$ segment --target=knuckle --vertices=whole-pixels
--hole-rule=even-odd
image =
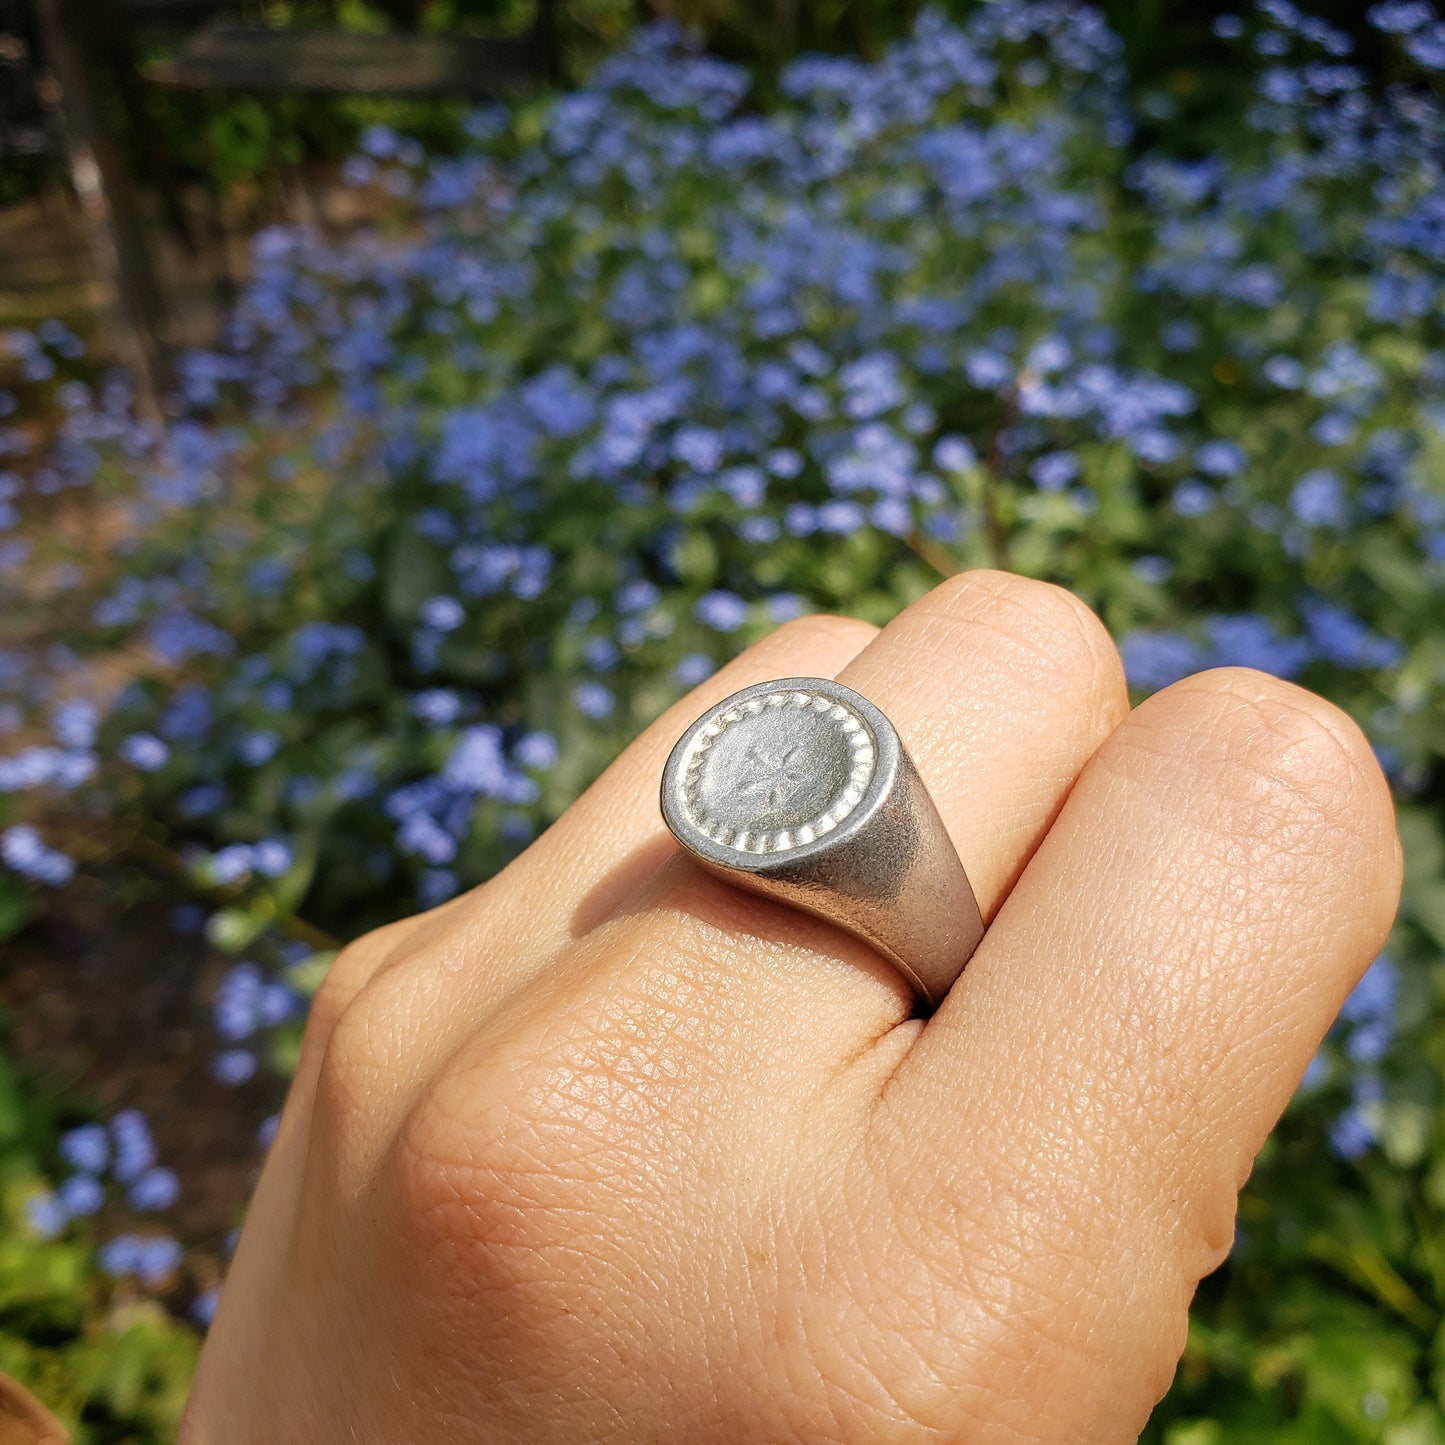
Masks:
[[[1358,725],[1335,705],[1297,685],[1249,668],[1220,668],[1194,676],[1157,695],[1167,732],[1182,729],[1210,763],[1221,770],[1220,781],[1234,797],[1255,805],[1274,822],[1330,826],[1335,837],[1354,842],[1364,833],[1376,842],[1383,822],[1393,835],[1393,813],[1387,785],[1368,742]],[[1140,707],[1142,717],[1153,699]]]
[[[876,635],[877,629],[865,621],[835,614],[817,613],[792,619],[780,625],[770,636],[790,649],[803,653],[820,644],[841,650],[849,648],[860,650]]]
[[[407,1242],[430,1289],[449,1295],[503,1297],[509,1313],[548,1311],[556,1294],[587,1290],[586,1266],[606,1260],[607,1181],[613,1174],[605,1126],[559,1122],[554,1116],[559,1077],[527,1060],[505,1062],[512,1050],[504,1045],[498,1058],[443,1078],[431,1087],[405,1118],[383,1163],[384,1178],[406,1224]]]
[[[384,1077],[392,1051],[387,1046],[368,990],[364,984],[345,1004],[335,1018],[321,1049],[317,1087],[316,1109],[325,1117],[330,1133],[339,1133],[345,1123],[358,1117],[374,1083]]]
[[[381,927],[345,946],[330,965],[311,1002],[303,1041],[302,1068],[308,1059],[315,1065],[324,1054],[328,1043],[341,1018],[384,962],[400,949],[410,935],[411,919]]]
[[[1128,1416],[1141,1430],[1151,1408],[1167,1388],[1184,1343],[1183,1329],[1194,1278],[1181,1273],[1174,1289],[1159,1272],[1160,1250],[1139,1225],[1138,1203],[1121,1184],[1093,1171],[1098,1187],[1078,1192],[1059,1188],[1059,1179],[1075,1177],[1090,1148],[1041,1128],[1001,1144],[1006,1154],[971,1153],[971,1163],[893,1155],[882,1179],[898,1243],[887,1252],[888,1273],[875,1275],[872,1288],[911,1312],[894,1333],[919,1354],[913,1368],[901,1368],[894,1377],[920,1389],[919,1381],[942,1383],[943,1399],[913,1393],[908,1413],[920,1419],[963,1415],[983,1438],[1000,1419],[1013,1423],[1019,1441],[1109,1438],[1100,1421]],[[1131,1366],[1123,1376],[1116,1367],[1122,1358]]]
[[[521,1019],[475,1043],[431,1084],[402,1120],[384,1165],[412,1225],[436,1253],[470,1260],[466,1268],[498,1285],[538,1284],[590,1257],[603,1270],[621,1238],[664,1237],[672,1203],[655,1190],[658,1179],[694,1179],[701,1168],[698,1154],[708,1123],[694,1083],[700,1054],[714,1052],[697,1033],[708,1026],[665,990],[659,995],[635,980],[547,1015]]]
[[[317,995],[321,1021],[313,1034],[311,1019],[303,1046],[303,1065],[317,1070],[316,1108],[339,1143],[346,1138],[360,1138],[382,1102],[393,1092],[397,1079],[398,1040],[412,1025],[407,1003],[417,990],[405,976],[407,964],[416,962],[417,936],[410,920],[373,931],[339,954]]]
[[[1030,674],[1056,679],[1071,692],[1082,681],[1088,688],[1122,701],[1126,696],[1123,668],[1117,649],[1099,617],[1075,595],[1056,584],[999,571],[983,570],[962,573],[937,586],[923,604],[929,616],[989,629],[1011,647],[1017,665]]]

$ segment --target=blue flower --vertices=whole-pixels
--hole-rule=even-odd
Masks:
[[[156,1163],[156,1151],[145,1117],[137,1109],[119,1111],[111,1120],[110,1127],[114,1148],[112,1171],[116,1179],[128,1184]]]
[[[874,502],[868,511],[868,519],[874,527],[881,531],[900,537],[908,536],[914,529],[914,520],[909,504],[899,497],[883,497]]]
[[[461,715],[462,701],[455,691],[445,688],[430,688],[417,693],[412,700],[412,708],[417,717],[434,726],[444,726],[453,722]]]
[[[1001,389],[1011,378],[1013,374],[1011,365],[1005,357],[994,351],[986,349],[975,349],[965,357],[965,370],[970,383],[979,389],[992,391]]]
[[[1344,606],[1320,598],[1301,599],[1300,607],[1310,638],[1323,657],[1340,666],[1348,668],[1379,668],[1391,666],[1401,658],[1404,649],[1398,641],[1378,635]]]
[[[110,1156],[110,1138],[104,1126],[97,1124],[87,1124],[68,1131],[59,1139],[59,1150],[61,1157],[77,1171],[98,1176],[107,1166]]]
[[[142,1255],[141,1248],[142,1242],[139,1236],[124,1233],[107,1242],[98,1250],[98,1259],[102,1269],[112,1276],[117,1278],[136,1273]]]
[[[766,496],[767,476],[761,469],[750,465],[741,465],[728,468],[718,478],[717,486],[734,500],[739,507],[754,508],[761,506]]]
[[[162,661],[172,666],[178,666],[197,656],[210,655],[225,656],[234,651],[235,641],[212,624],[183,612],[174,612],[156,619],[147,630],[146,640]]]
[[[1073,454],[1065,451],[1058,451],[1043,455],[1035,460],[1030,468],[1030,475],[1042,491],[1060,491],[1079,475],[1079,462]]]
[[[1331,1148],[1341,1159],[1354,1160],[1363,1156],[1375,1143],[1377,1135],[1374,1123],[1362,1109],[1350,1105],[1331,1124],[1329,1134]]]
[[[226,973],[217,989],[213,1005],[213,1016],[216,1030],[224,1040],[235,1043],[243,1041],[255,1033],[260,1023],[260,1004],[264,981],[260,969],[252,962],[242,962],[235,965]]]
[[[1445,22],[1438,21],[1426,30],[1408,36],[1404,43],[1406,51],[1417,64],[1430,71],[1445,71]]]
[[[81,1173],[72,1176],[65,1180],[58,1191],[59,1202],[67,1217],[72,1219],[95,1214],[102,1207],[105,1197],[104,1190],[99,1181],[90,1175]]]
[[[865,513],[860,504],[855,501],[842,499],[833,499],[821,505],[817,510],[817,525],[819,531],[849,536],[865,524]],[[730,628],[723,628],[719,630],[733,630]]]
[[[1129,683],[1134,687],[1150,691],[1165,687],[1207,666],[1202,650],[1193,642],[1177,634],[1162,632],[1135,631],[1125,636],[1121,641],[1120,650]]]
[[[794,479],[802,472],[805,462],[803,455],[793,448],[780,448],[772,451],[765,457],[764,463],[766,468],[772,475],[784,480]]]
[[[163,1167],[156,1167],[145,1172],[130,1187],[127,1193],[128,1202],[133,1209],[143,1212],[161,1211],[170,1208],[180,1196],[180,1182],[174,1171]]]
[[[717,668],[713,660],[704,654],[695,652],[686,655],[676,665],[674,674],[679,682],[686,686],[695,686],[708,678]]]
[[[438,595],[427,599],[421,606],[419,613],[421,623],[439,633],[447,633],[455,630],[461,626],[465,620],[466,614],[462,604],[452,597]]]
[[[1349,416],[1339,412],[1331,412],[1321,416],[1311,429],[1311,436],[1322,445],[1334,447],[1346,445],[1353,440],[1356,433],[1356,426]]]
[[[1346,500],[1343,483],[1337,473],[1320,467],[1302,476],[1291,491],[1288,505],[1294,516],[1307,526],[1341,529],[1347,522]]]
[[[1201,334],[1197,324],[1185,318],[1167,323],[1161,332],[1161,340],[1167,350],[1178,353],[1191,351],[1200,344]]]
[[[725,590],[717,589],[704,594],[694,605],[693,612],[698,621],[719,632],[734,632],[746,621],[747,603],[736,594]]]
[[[189,1315],[193,1322],[203,1329],[207,1329],[212,1323],[219,1305],[221,1291],[219,1286],[212,1286],[200,1292],[190,1306]]]
[[[418,875],[416,895],[419,906],[425,909],[434,908],[454,897],[460,888],[459,879],[453,870],[442,868],[426,868]]]
[[[572,695],[574,703],[583,715],[594,720],[604,718],[611,714],[615,705],[615,699],[611,691],[599,682],[585,681],[574,687]]]
[[[1331,1062],[1324,1048],[1316,1051],[1305,1071],[1300,1084],[1300,1091],[1309,1091],[1317,1088],[1327,1081],[1331,1072]]]
[[[1367,13],[1368,23],[1383,32],[1397,34],[1408,34],[1421,30],[1436,19],[1434,8],[1425,0],[1384,0],[1384,2],[1371,6]]]
[[[652,582],[645,579],[634,579],[621,587],[617,592],[614,600],[618,611],[623,614],[646,611],[657,605],[661,597],[660,589]]]
[[[1308,663],[1312,654],[1311,644],[1303,638],[1281,638],[1267,619],[1252,614],[1214,616],[1208,619],[1205,626],[1212,648],[1209,665],[1251,667],[1284,678],[1292,678]]]
[[[944,472],[965,472],[971,470],[978,465],[978,458],[973,448],[964,438],[956,436],[946,436],[938,441],[932,455],[934,465]]]
[[[465,793],[481,794],[513,801],[529,801],[535,794],[535,784],[510,766],[503,753],[501,729],[493,724],[481,724],[467,729],[460,735],[443,769],[442,779],[449,787]]]
[[[237,752],[242,761],[253,767],[259,767],[270,761],[279,751],[281,740],[279,734],[270,729],[255,729],[242,734],[237,746]]]
[[[59,1235],[69,1221],[69,1216],[56,1194],[48,1190],[31,1196],[26,1202],[26,1216],[32,1230],[43,1238],[50,1239]]]
[[[699,473],[709,474],[717,471],[725,455],[725,450],[722,438],[716,431],[701,426],[692,425],[681,427],[672,439],[672,456]]]
[[[297,1012],[299,1000],[295,992],[285,984],[275,981],[269,981],[263,986],[259,1001],[259,1022],[267,1027],[275,1027],[289,1018]]]
[[[839,381],[845,393],[844,409],[848,415],[856,420],[872,419],[898,407],[906,396],[896,358],[884,353],[872,353],[849,364],[839,373]]]
[[[1263,374],[1272,384],[1283,389],[1296,390],[1303,385],[1305,378],[1305,370],[1302,364],[1294,358],[1283,355],[1276,355],[1269,358],[1262,368]]]
[[[523,766],[542,771],[550,770],[558,762],[559,752],[555,737],[550,732],[534,731],[523,735],[513,747],[513,757]]]
[[[522,401],[546,434],[557,439],[567,439],[577,436],[593,424],[597,414],[596,403],[591,393],[580,384],[574,374],[564,365],[551,366],[524,386],[521,391]]]
[[[1203,515],[1212,510],[1217,502],[1217,497],[1211,488],[1196,479],[1186,479],[1175,489],[1171,502],[1174,510],[1179,516],[1188,518]]]
[[[775,623],[781,623],[800,617],[810,609],[806,599],[796,593],[788,592],[780,592],[770,595],[766,600],[765,606],[769,619]]]
[[[254,868],[253,849],[247,844],[231,844],[217,851],[209,860],[209,870],[214,881],[224,886],[237,884],[246,878]]]
[[[151,1289],[158,1288],[173,1276],[181,1264],[183,1251],[178,1241],[168,1236],[141,1236],[132,1255],[134,1272],[142,1284]]]
[[[57,707],[53,715],[52,724],[56,739],[64,748],[84,751],[94,747],[97,733],[98,711],[94,704],[87,699],[75,698],[64,702]]]
[[[118,747],[121,757],[140,771],[147,772],[157,771],[164,766],[169,757],[169,748],[161,739],[149,733],[137,733],[124,738]]]
[[[1341,1007],[1340,1018],[1352,1023],[1385,1021],[1393,1017],[1398,991],[1398,975],[1392,959],[1382,952],[1372,963]]]
[[[1237,443],[1223,438],[1218,438],[1205,443],[1196,450],[1195,465],[1207,475],[1221,477],[1235,476],[1242,472],[1247,464],[1247,458]]]
[[[583,659],[587,666],[597,671],[611,671],[615,666],[619,657],[619,651],[615,642],[610,637],[595,637],[587,640],[583,648]]]
[[[213,1059],[212,1072],[217,1081],[228,1087],[235,1087],[244,1084],[254,1077],[258,1066],[255,1054],[245,1048],[231,1048],[220,1053]]]
[[[401,140],[395,131],[389,126],[377,123],[369,124],[363,131],[359,141],[360,148],[364,153],[377,160],[387,160],[396,155]]]
[[[53,886],[58,886],[70,880],[74,873],[74,863],[68,856],[44,844],[35,828],[22,824],[9,827],[0,837],[0,857],[9,868],[24,877]]]
[[[1350,1031],[1345,1043],[1345,1053],[1355,1064],[1368,1066],[1380,1062],[1386,1055],[1393,1041],[1394,1029],[1385,1019],[1360,1024]]]

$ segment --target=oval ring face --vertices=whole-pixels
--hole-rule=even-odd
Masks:
[[[927,1004],[935,1007],[948,991],[983,934],[983,922],[967,874],[931,797],[890,720],[873,702],[834,679],[794,676],[748,686],[704,711],[677,740],[662,771],[659,800],[664,823],[696,864],[736,886],[819,917],[860,938],[893,963]]]
[[[778,855],[809,844],[833,831],[857,808],[874,776],[878,751],[871,727],[855,710],[837,698],[794,687],[780,687],[725,704],[699,725],[681,760],[679,797],[688,822],[713,842],[742,855]]]

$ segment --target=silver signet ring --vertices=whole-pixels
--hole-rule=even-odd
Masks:
[[[878,708],[849,687],[822,678],[794,677],[752,685],[711,708],[688,728],[673,749],[664,770],[661,791],[662,816],[676,839],[702,866],[733,884],[796,906],[869,942],[902,972],[929,1007],[937,1007],[964,967],[984,932],[973,889],[938,812],[892,724]]]

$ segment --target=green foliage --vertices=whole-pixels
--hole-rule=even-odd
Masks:
[[[72,1431],[75,1445],[163,1445],[174,1437],[199,1344],[194,1331],[153,1300],[126,1298],[97,1267],[93,1240],[76,1231],[61,1239],[43,1239],[31,1225],[27,1206],[45,1187],[40,1176],[55,1129],[55,1106],[25,1087],[0,1053],[0,1371],[12,1375],[44,1401]]]
[[[1445,1123],[1445,834],[1445,355],[1435,50],[1420,44],[1411,88],[1377,94],[1369,74],[1335,64],[1349,40],[1272,1],[1210,109],[1178,75],[1129,81],[1119,40],[1079,7],[995,3],[959,31],[937,17],[877,65],[810,61],[778,76],[775,107],[754,106],[745,76],[652,31],[562,102],[470,116],[461,150],[439,158],[384,125],[367,126],[347,175],[388,211],[384,224],[342,242],[286,226],[265,231],[225,348],[190,359],[166,430],[138,424],[117,388],[70,388],[56,454],[31,470],[52,490],[82,488],[118,523],[109,569],[51,537],[40,560],[89,566],[86,581],[37,606],[36,631],[89,659],[126,659],[130,681],[90,734],[28,764],[56,794],[46,835],[8,828],[5,858],[29,880],[59,882],[87,851],[97,815],[186,878],[211,908],[210,940],[307,992],[328,943],[483,881],[560,812],[641,726],[727,657],[799,609],[840,609],[881,622],[958,566],[1001,565],[1068,585],[1098,609],[1119,639],[1138,696],[1212,663],[1262,667],[1330,696],[1370,733],[1395,787],[1408,868],[1401,922],[1258,1165],[1229,1262],[1203,1285],[1179,1382],[1150,1427],[1150,1441],[1434,1441],[1445,1437]],[[18,708],[60,734],[47,651],[11,666]],[[295,1052],[295,1019],[270,1032],[243,1018],[226,1036],[285,1067]],[[239,176],[280,140],[255,116],[229,133]],[[13,346],[40,399],[59,346],[36,335]],[[747,28],[751,11],[715,9],[711,21]]]

